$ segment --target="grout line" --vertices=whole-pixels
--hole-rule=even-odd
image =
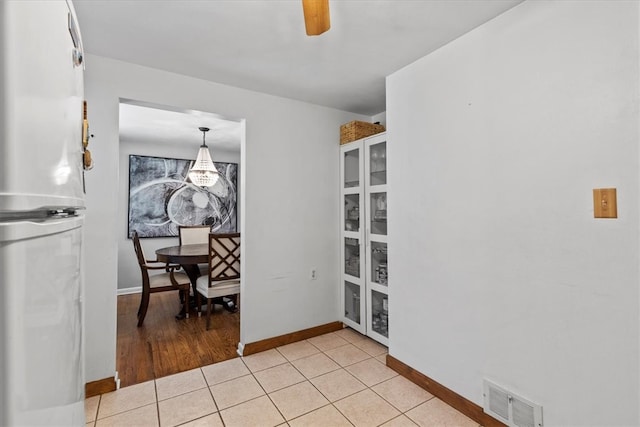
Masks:
[[[214,412],[219,414],[219,418],[222,420],[222,416],[220,414],[220,410],[217,402],[216,401],[211,389],[211,386],[209,386],[208,382],[204,373],[202,370],[202,367],[200,367],[200,371],[204,379],[205,384],[208,391],[211,396],[212,399],[217,412]],[[223,425],[224,425],[224,421],[222,421]]]
[[[370,387],[369,388],[377,395],[394,408],[398,410],[401,414],[405,414],[410,411],[427,402],[434,398],[436,396],[431,395],[431,397],[427,399],[423,402],[421,402],[414,406],[404,411],[397,407],[391,402],[372,388],[378,385],[394,379],[398,377],[400,375],[397,375],[393,377],[376,384]]]
[[[211,388],[216,385],[223,384],[250,375],[262,390],[264,394],[233,405],[226,409],[232,408],[237,406],[266,396],[284,420],[284,423],[288,425],[289,422],[300,418],[320,409],[331,406],[346,419],[353,426],[353,422],[334,404],[364,391],[369,390],[399,412],[399,415],[386,422],[396,419],[403,415],[413,422],[416,422],[406,413],[435,398],[432,394],[431,397],[404,411],[394,405],[390,401],[373,389],[380,384],[390,381],[398,377],[397,375],[376,383],[370,386],[366,384],[353,374],[346,368],[368,360],[373,359],[385,366],[386,364],[377,359],[380,355],[375,356],[368,353],[357,346],[353,342],[340,337],[355,347],[367,354],[367,358],[363,360],[343,366],[330,357],[326,352],[334,349],[334,348],[324,351],[309,342],[313,347],[317,348],[319,352],[293,360],[289,360],[278,348],[274,348],[279,355],[283,357],[285,361],[270,367],[253,372],[249,367],[243,357],[239,357],[248,373],[240,376],[211,385],[208,382],[202,366],[198,368],[215,406],[216,411],[193,420],[185,421],[188,423],[217,413],[222,425],[226,426],[225,422],[221,414],[221,410],[213,395]],[[287,420],[283,413],[270,396],[272,394],[293,386],[304,383],[308,382],[328,403],[292,418],[291,420]],[[366,388],[342,397],[334,402],[332,402],[318,389],[312,380],[338,371],[343,370]],[[287,386],[268,393],[255,374],[266,370],[288,364],[303,377],[303,381],[291,384]],[[295,366],[293,362],[318,355],[321,354],[328,358],[338,365],[337,368],[310,378],[306,376]],[[102,398],[104,394],[98,396],[98,402],[93,421],[88,424],[95,427],[97,424],[102,403]],[[156,410],[159,424],[161,425],[159,409],[159,403],[157,379],[153,379],[154,387]],[[170,398],[172,398],[199,390],[202,390],[199,388]],[[129,411],[114,413],[110,416],[115,416]],[[345,347],[347,344],[336,347],[335,348]],[[220,363],[225,361],[215,362]]]
[[[95,412],[93,416],[94,418],[92,422],[94,427],[95,427],[96,424],[98,419],[98,415],[101,403],[102,397],[103,395],[101,394],[99,395],[98,396],[98,403],[96,407]],[[85,401],[86,403],[86,398]]]
[[[352,421],[334,404],[355,395],[368,389],[369,390],[382,399],[393,408],[399,412],[399,415],[384,423],[388,422],[403,415],[413,422],[414,422],[411,418],[406,415],[406,412],[430,400],[429,398],[424,402],[422,402],[406,411],[402,411],[374,390],[373,387],[396,378],[398,375],[392,377],[379,382],[370,386],[364,383],[352,373],[345,368],[370,359],[376,360],[378,363],[382,363],[376,359],[378,355],[372,355],[354,344],[354,343],[350,341],[348,342],[367,354],[370,358],[344,366],[339,365],[341,370],[342,370],[364,386],[365,388],[363,389],[341,398],[335,402],[329,402],[346,420],[353,425]],[[335,370],[313,378],[316,378],[337,371]],[[321,352],[337,363],[337,362],[323,351]],[[307,380],[315,387],[311,379]],[[327,398],[322,392],[316,388],[325,398]]]
[[[282,417],[286,425],[289,425],[286,416],[285,416],[277,405],[266,391],[262,385],[255,376],[253,372],[252,371],[252,376],[253,374],[255,380],[263,390],[265,394],[275,408]],[[288,363],[296,369],[280,351],[276,348],[275,347],[275,351],[283,357],[287,362]],[[281,365],[277,365],[275,366],[279,366]],[[306,379],[306,377],[302,376]]]
[[[157,418],[158,422],[158,426],[160,426],[163,424],[162,423],[159,410],[159,400],[158,395],[157,384],[156,379],[153,380],[154,384],[155,402],[156,406]]]
[[[347,416],[347,415],[342,412],[339,408],[332,403],[332,404],[337,411],[346,419],[347,419],[347,421],[353,425],[355,425]]]
[[[218,413],[224,425],[226,425],[222,416],[221,413],[222,410],[226,410],[243,404],[263,397],[267,396],[285,421],[286,424],[286,419],[275,404],[269,397],[268,394],[264,388],[253,374],[243,359],[245,358],[240,355],[240,359],[246,368],[249,372],[249,374],[244,375],[215,384],[216,385],[222,384],[241,378],[251,375],[259,386],[263,390],[264,394],[233,405],[223,409],[218,409]],[[212,386],[209,386],[210,393]],[[279,364],[274,366],[280,366]],[[218,407],[217,403],[215,407]],[[205,380],[206,383],[206,377]],[[215,403],[215,397],[214,400]]]
[[[284,423],[288,425],[288,421],[287,419],[276,404],[271,398],[262,385],[258,380],[253,373],[252,371],[251,374],[256,382],[258,384],[265,394],[264,395],[269,399],[272,404],[276,409],[281,416],[284,421]],[[275,365],[278,366],[280,365]]]
[[[323,394],[316,386],[311,380],[311,378],[307,378],[297,367],[290,362],[294,369],[296,369],[303,377],[308,382],[316,389],[317,392],[327,400],[328,404],[312,410],[289,420],[284,419],[288,422],[304,416],[310,413],[318,410],[327,406],[333,406],[353,427],[354,423],[333,404],[336,402],[331,402],[328,397]],[[337,369],[318,375],[312,378],[318,378],[325,375],[342,370],[362,384],[365,388],[368,388],[366,384],[365,384],[348,371],[323,351],[316,347],[323,354],[339,366]],[[360,391],[353,393],[338,400],[341,400],[358,393],[364,390],[360,390]]]
[[[312,412],[331,406],[347,420],[347,422],[353,426],[355,426],[352,421],[347,418],[332,402],[329,402],[329,403],[313,410],[304,414],[302,414],[292,419],[287,421],[287,422],[296,420],[309,414]]]

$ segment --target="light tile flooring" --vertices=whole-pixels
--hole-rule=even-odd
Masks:
[[[335,427],[346,426],[382,426],[389,427],[412,426],[479,426],[475,422],[385,366],[387,348],[349,328],[241,358],[237,358],[125,388],[109,393],[89,398],[85,402],[87,426],[247,426]]]

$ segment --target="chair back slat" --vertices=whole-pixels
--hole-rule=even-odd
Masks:
[[[143,250],[140,241],[137,231],[133,231],[133,237],[132,237],[134,248],[137,258],[138,262],[141,267],[145,265],[145,259]]]
[[[211,287],[214,282],[222,280],[227,280],[240,278],[240,233],[227,233],[223,234],[209,233],[209,286]]]
[[[211,227],[207,225],[200,225],[196,226],[179,226],[179,245],[204,244],[208,243],[209,235]]]

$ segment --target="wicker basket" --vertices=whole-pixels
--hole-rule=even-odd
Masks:
[[[372,135],[386,131],[383,125],[358,121],[351,121],[351,122],[341,125],[340,130],[340,145],[344,144]]]

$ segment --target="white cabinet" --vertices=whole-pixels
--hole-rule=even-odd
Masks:
[[[344,324],[388,346],[388,275],[387,252],[387,188],[386,135],[382,133],[340,146],[340,158],[341,184],[340,197],[342,206],[341,213],[341,257],[343,264],[341,275],[341,304]]]

